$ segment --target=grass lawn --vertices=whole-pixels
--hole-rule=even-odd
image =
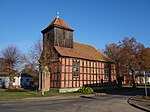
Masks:
[[[71,92],[67,93],[60,93],[56,91],[51,90],[47,92],[46,91],[44,96],[42,96],[41,92],[31,91],[26,91],[18,89],[0,89],[0,100],[10,100],[21,99],[25,98],[38,97],[44,97],[59,96],[68,96],[83,95],[82,93],[75,93]],[[140,89],[140,91],[142,90],[143,91],[145,86],[141,85],[143,86],[137,86],[137,88],[132,88],[132,86],[125,86],[125,84],[122,88],[118,88],[102,89],[94,90],[95,93],[101,93],[112,94],[116,94],[125,95],[127,93],[138,92]],[[147,87],[150,91],[150,85],[149,85]]]
[[[1,90],[0,88],[0,100],[10,100],[21,99],[25,98],[38,97],[44,97],[59,96],[57,95],[62,96],[68,96],[77,95],[81,95],[81,93],[60,93],[56,91],[52,91],[52,90],[47,92],[46,91],[44,96],[42,96],[41,92],[31,91],[22,91],[14,89],[9,90],[5,89],[7,90]]]
[[[33,97],[40,96],[39,93],[33,92],[0,92],[0,100],[6,100],[10,99],[8,100],[15,99],[20,99],[29,97]]]

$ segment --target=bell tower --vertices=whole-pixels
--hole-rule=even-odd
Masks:
[[[61,47],[73,48],[73,32],[74,30],[67,25],[67,24],[63,22],[63,20],[59,18],[59,15],[57,15],[57,17],[50,23],[48,27],[47,27],[43,30],[41,31],[43,35],[43,49],[46,49],[44,48],[49,46],[50,47],[58,46]]]

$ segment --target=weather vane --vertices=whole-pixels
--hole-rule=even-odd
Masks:
[[[55,17],[59,18],[59,12],[56,13],[57,16]]]

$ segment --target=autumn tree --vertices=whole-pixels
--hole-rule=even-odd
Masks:
[[[105,54],[116,62],[116,66],[118,71],[117,74],[117,76],[121,76],[120,71],[119,73],[120,69],[120,64],[119,64],[121,59],[120,58],[120,48],[117,44],[113,43],[111,44],[109,44],[105,45],[105,49],[106,48],[104,52],[104,54]]]
[[[115,61],[116,67],[116,74],[119,88],[120,87],[122,86],[123,75],[122,77],[122,63],[121,62],[122,58],[121,60],[120,50],[121,50],[120,46],[114,43],[110,44],[105,45],[105,47],[104,54],[105,54],[109,57]]]
[[[5,73],[7,73],[7,74],[10,78],[10,85],[9,83],[10,89],[12,87],[13,83],[14,76],[17,74],[18,66],[19,68],[19,63],[21,62],[20,57],[21,59],[21,53],[19,49],[15,46],[13,45],[11,45],[6,48],[2,50],[1,55],[4,60],[5,65],[4,63],[3,68],[5,69]]]
[[[143,48],[139,57],[141,59],[137,62],[139,62],[140,70],[143,71],[150,72],[150,48]]]
[[[146,53],[147,52],[142,50],[145,49],[144,45],[138,42],[137,42],[135,38],[131,38],[131,39],[127,37],[122,40],[122,41],[117,44],[114,43],[106,45],[106,48],[104,53],[105,53],[116,62],[116,72],[118,73],[116,73],[118,77],[123,76],[128,73],[131,73],[132,77],[133,87],[135,87],[135,78],[134,80],[135,75],[135,71],[139,71],[140,67],[140,62],[143,63],[140,61],[142,58],[142,51]],[[146,58],[145,59],[146,61]]]
[[[142,49],[144,49],[144,45],[138,42],[137,42],[135,38],[131,38],[131,39],[127,37],[125,38],[120,43],[119,41],[119,45],[121,48],[120,54],[122,55],[121,58],[122,56],[122,61],[124,65],[125,70],[126,69],[129,69],[131,73],[132,77],[133,88],[134,87],[136,87],[135,82],[135,71],[138,71],[139,69],[139,64],[138,62],[140,59],[139,55],[140,56],[142,52]]]

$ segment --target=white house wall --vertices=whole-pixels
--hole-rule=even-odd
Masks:
[[[145,77],[143,76],[144,77],[139,77],[138,82],[138,83],[142,83],[145,84]],[[150,76],[147,76],[146,79],[146,83],[150,83]]]
[[[150,77],[147,76],[146,79],[146,83],[150,83]],[[145,77],[142,79],[144,79],[143,81],[145,84]]]
[[[0,82],[0,86],[3,86],[7,88],[9,87],[10,79],[10,77],[2,76],[0,76],[1,81]],[[20,86],[20,77],[14,77],[13,87],[14,86],[18,86],[16,87]]]
[[[14,86],[20,86],[20,78],[21,80],[20,76],[18,77],[14,77],[13,87]]]
[[[31,86],[31,81],[32,83],[33,79],[32,77],[26,77],[16,76],[18,77],[14,77],[13,85],[14,87],[27,86]],[[10,77],[4,76],[0,76],[0,80],[1,78],[0,83],[0,87],[4,86],[4,87],[8,88],[9,86],[10,81]],[[22,81],[21,82],[21,80],[22,80]],[[28,81],[27,82],[27,80],[28,80]]]
[[[9,85],[10,79],[11,78],[7,77],[0,76],[1,81],[0,82],[0,86],[5,86],[7,88]]]

